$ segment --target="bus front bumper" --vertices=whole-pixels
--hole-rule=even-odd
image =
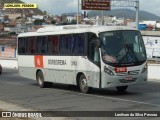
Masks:
[[[120,76],[110,76],[106,74],[103,74],[102,79],[101,89],[102,88],[112,87],[123,86],[127,86],[137,84],[142,84],[147,82],[147,76],[146,74],[148,73],[141,73],[137,75]]]

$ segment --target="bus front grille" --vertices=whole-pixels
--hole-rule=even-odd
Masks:
[[[121,76],[132,75],[138,75],[140,72],[140,70],[136,70],[132,71],[124,72],[120,73],[116,73],[117,76]]]
[[[132,80],[128,80],[122,79],[118,80],[122,83],[127,83],[136,82],[137,78],[133,78]]]

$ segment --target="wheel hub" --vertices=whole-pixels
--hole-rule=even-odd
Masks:
[[[38,80],[40,85],[42,85],[42,78],[40,76]]]
[[[82,83],[81,81],[82,87],[83,89],[87,89],[88,88],[87,81],[86,79],[82,79]]]

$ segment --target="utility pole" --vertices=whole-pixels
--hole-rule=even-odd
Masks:
[[[104,11],[103,10],[101,11],[102,17],[102,25],[104,25]]]
[[[78,0],[77,13],[77,27],[79,24],[79,0]]]
[[[135,6],[136,10],[136,27],[138,31],[139,21],[139,0],[137,0],[136,3],[136,8]]]

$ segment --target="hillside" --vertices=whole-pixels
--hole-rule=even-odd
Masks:
[[[105,10],[104,15],[111,16],[117,16],[118,18],[121,17],[122,19],[122,17],[126,18],[135,19],[136,13],[136,11],[129,9],[115,9],[110,11],[106,11]],[[140,11],[139,14],[140,20],[156,20],[160,21],[160,17],[151,13],[144,11]],[[92,11],[88,12],[89,17],[98,16],[96,15],[101,16],[101,11]]]
[[[19,0],[0,0],[0,4],[2,4],[2,7],[4,3],[25,3],[23,1]],[[26,9],[27,12],[29,12],[33,11],[34,14],[41,14],[39,15],[44,14],[41,10],[37,8],[38,9]],[[6,12],[9,12],[7,11],[12,12],[10,11],[18,13],[21,12],[21,9],[6,9]]]

